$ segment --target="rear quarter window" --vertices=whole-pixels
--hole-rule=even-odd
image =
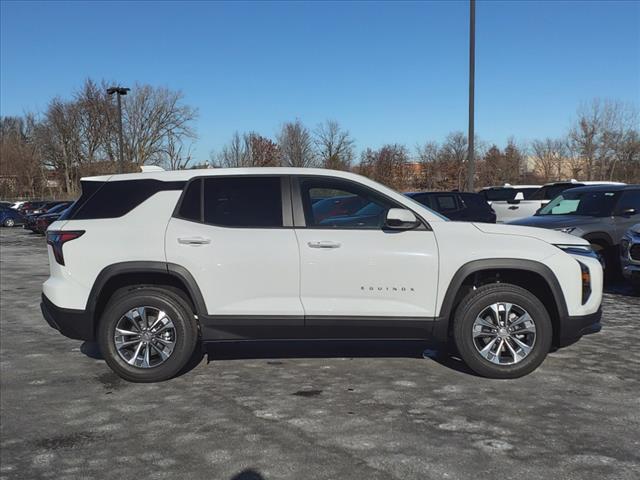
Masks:
[[[118,218],[128,213],[152,196],[161,191],[180,190],[184,188],[185,182],[166,182],[150,179],[101,182],[86,181],[82,183],[83,192],[81,196],[61,219],[66,220],[76,220]]]

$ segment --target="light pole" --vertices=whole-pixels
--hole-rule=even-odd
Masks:
[[[122,118],[121,95],[127,95],[127,92],[131,90],[128,88],[118,86],[116,87],[111,87],[107,89],[107,94],[111,95],[116,94],[117,96],[118,117],[119,133],[119,172],[123,174],[125,170],[123,150],[123,137]]]
[[[474,91],[475,69],[475,0],[470,0],[470,17],[469,32],[470,36],[469,51],[469,107],[468,130],[468,153],[467,190],[472,192],[474,189],[475,165],[474,150]]]

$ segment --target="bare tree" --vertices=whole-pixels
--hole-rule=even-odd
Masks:
[[[33,197],[42,194],[46,186],[46,181],[44,177],[38,148],[34,138],[34,133],[37,123],[34,115],[28,114],[23,117],[1,117],[0,122],[0,171],[2,175],[0,179],[0,196],[4,198],[25,197]]]
[[[388,144],[377,150],[367,149],[362,153],[359,172],[377,181],[397,190],[402,190],[406,187],[407,173],[407,164],[409,159],[408,152],[405,146],[397,144]]]
[[[212,159],[214,159],[214,164],[220,167],[227,168],[247,167],[251,166],[251,153],[250,138],[248,134],[241,135],[237,132],[233,133],[231,141],[223,147],[219,155],[212,154]]]
[[[420,177],[417,183],[417,187],[422,189],[433,190],[437,188],[437,186],[441,180],[441,171],[439,167],[439,164],[441,156],[440,148],[437,142],[429,141],[422,146],[418,146],[416,149],[417,160],[420,168]]]
[[[123,99],[123,126],[125,141],[125,160],[139,166],[149,162],[157,162],[162,156],[166,150],[166,143],[169,138],[183,139],[192,139],[196,136],[191,124],[197,117],[197,111],[193,108],[183,104],[183,93],[162,88],[158,88],[147,85],[136,85],[128,96]]]
[[[220,167],[267,167],[279,166],[280,162],[280,156],[278,145],[274,142],[254,132],[245,133],[241,135],[237,132],[235,132],[230,142],[224,146],[220,154],[218,155],[213,154],[214,164]]]
[[[295,120],[297,121],[285,123],[282,128],[277,138],[283,165],[293,167],[313,167],[318,166],[318,159],[314,151],[312,138],[308,129],[302,124],[300,120]]]
[[[547,138],[544,140],[536,140],[532,142],[532,149],[533,157],[536,168],[545,181],[549,181],[553,179],[561,180],[563,175],[562,169],[563,161],[567,155],[566,144],[560,139],[555,139]]]
[[[354,141],[347,130],[342,129],[337,121],[333,120],[328,120],[324,124],[320,124],[314,132],[316,148],[321,161],[324,168],[340,170],[349,170],[354,156]]]
[[[167,139],[160,164],[165,166],[170,170],[182,170],[187,168],[192,158],[191,152],[192,148],[192,144],[185,145],[181,140],[171,135]]]
[[[36,133],[44,167],[53,169],[57,172],[66,194],[74,194],[77,186],[79,168],[83,162],[80,111],[77,104],[73,102],[67,102],[57,98],[50,102],[43,121],[38,125]]]
[[[628,139],[633,136],[633,132],[637,132],[640,128],[638,121],[639,116],[637,107],[631,104],[625,104],[619,101],[595,99],[588,104],[584,104],[579,107],[576,120],[569,133],[568,142],[571,151],[584,165],[585,173],[588,180],[597,179],[613,179],[616,175],[616,169],[625,156],[623,152],[628,151]]]

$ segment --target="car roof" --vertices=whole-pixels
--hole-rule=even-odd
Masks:
[[[510,189],[514,189],[535,188],[539,188],[543,185],[514,185],[506,183],[506,184],[498,186],[490,186],[484,187],[480,190],[482,191],[487,190]]]
[[[583,186],[583,185],[587,186],[596,185],[603,185],[607,186],[616,185],[622,186],[627,184],[622,182],[604,181],[580,181],[573,179],[568,180],[564,180],[551,182],[545,184],[544,186],[565,185],[571,185],[571,184]]]
[[[123,181],[132,180],[153,179],[163,181],[185,181],[195,177],[212,176],[224,176],[255,175],[259,176],[278,175],[330,176],[348,179],[357,179],[361,180],[366,177],[353,173],[344,171],[316,168],[278,167],[248,167],[246,168],[216,168],[161,171],[156,170],[137,173],[131,173],[85,177],[80,180],[85,181]]]
[[[453,191],[417,191],[415,192],[406,192],[405,195],[410,196],[423,195],[452,194],[476,195],[480,195],[479,194],[475,192]]]
[[[640,185],[616,184],[599,184],[595,185],[589,185],[573,188],[568,191],[571,193],[589,192],[610,191],[615,191],[636,190],[640,189]]]

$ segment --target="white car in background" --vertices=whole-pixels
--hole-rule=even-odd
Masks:
[[[624,185],[624,183],[618,182],[594,181],[579,182],[573,178],[569,181],[564,181],[548,183],[539,188],[527,197],[523,192],[518,192],[511,200],[497,201],[492,202],[491,205],[496,213],[496,223],[506,223],[535,215],[537,211],[563,192],[571,188],[592,185]]]
[[[542,185],[514,185],[506,183],[502,186],[493,186],[482,188],[478,193],[486,200],[489,205],[496,201],[506,201],[513,200],[520,193],[524,199],[529,199],[533,193],[537,191]]]

